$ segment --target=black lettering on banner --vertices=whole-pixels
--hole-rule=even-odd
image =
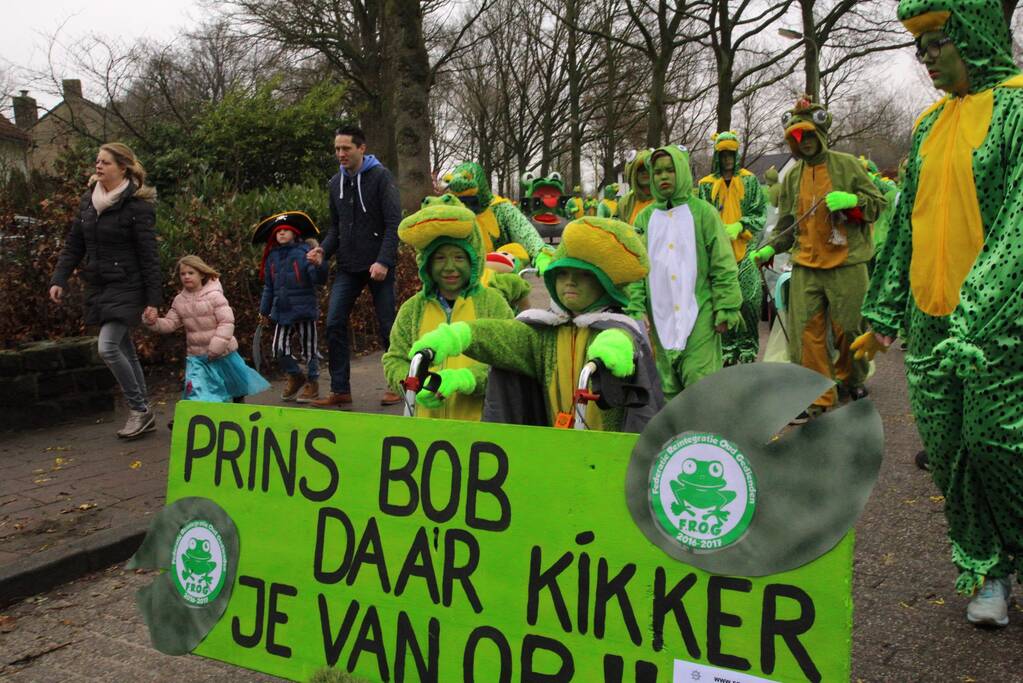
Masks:
[[[449,521],[457,511],[460,500],[461,482],[461,464],[457,453],[453,445],[446,441],[436,441],[430,445],[424,458],[421,490],[422,506],[427,517],[432,521],[439,524]],[[438,451],[446,454],[451,464],[451,478],[447,503],[444,508],[435,508],[431,488],[433,469]]]
[[[214,450],[216,439],[216,427],[210,418],[204,415],[195,415],[189,421],[187,429],[184,470],[184,480],[187,484],[191,480],[191,476],[193,460],[210,455]],[[200,426],[207,430],[208,440],[203,446],[198,446],[196,442],[197,431]]]
[[[664,646],[663,634],[665,618],[668,613],[672,614],[681,635],[687,651],[691,658],[700,660],[701,652],[683,600],[686,594],[697,582],[696,573],[689,573],[666,593],[666,571],[661,567],[656,567],[655,574],[653,605],[653,639],[652,644],[655,652],[660,652]]]
[[[472,534],[465,530],[454,528],[445,531],[444,544],[443,590],[443,606],[451,607],[453,594],[453,585],[455,581],[459,582],[474,612],[478,614],[482,612],[483,607],[477,592],[471,580],[472,575],[479,565],[480,555],[479,543]],[[460,565],[455,564],[458,546],[464,546],[467,550],[467,557],[464,563]]]
[[[491,640],[497,648],[499,657],[499,675],[496,682],[490,679],[480,683],[511,683],[512,671],[511,649],[507,640],[503,634],[495,628],[488,626],[480,626],[473,630],[468,637],[463,654],[463,674],[462,679],[463,683],[476,683],[475,666],[477,648],[483,639]]]
[[[577,566],[578,581],[577,590],[578,599],[576,612],[577,616],[576,628],[580,634],[586,634],[588,629],[590,586],[590,556],[585,552],[581,552]],[[577,535],[575,540],[578,545],[587,545],[595,539],[595,535],[591,530]]]
[[[315,548],[314,553],[314,577],[317,582],[330,585],[341,581],[351,566],[354,550],[355,532],[352,523],[346,514],[341,509],[325,507],[319,509],[318,516]],[[330,571],[326,571],[324,567],[324,555],[327,536],[327,523],[329,519],[334,519],[342,524],[344,535],[344,554],[338,567]]]
[[[631,563],[625,565],[617,575],[609,580],[609,566],[606,558],[600,558],[598,562],[594,602],[594,634],[599,640],[605,636],[607,603],[614,597],[617,601],[621,615],[632,642],[637,646],[642,643],[642,636],[626,589],[628,583],[636,572],[636,565]]]
[[[412,543],[395,583],[394,596],[400,596],[404,593],[408,581],[411,576],[415,576],[425,580],[427,590],[434,605],[440,602],[438,584],[430,550],[430,544],[428,536],[424,528],[420,527]]]
[[[286,624],[288,620],[288,614],[277,610],[278,596],[295,597],[299,594],[296,587],[287,584],[277,583],[271,583],[269,595],[269,605],[267,615],[267,628],[266,649],[268,653],[285,658],[291,658],[291,648],[277,643],[275,639],[276,626]]]
[[[382,446],[382,455],[378,502],[379,509],[386,514],[394,516],[408,516],[413,514],[418,506],[419,500],[418,489],[413,479],[412,474],[418,462],[418,450],[414,442],[406,437],[392,436],[384,438]],[[392,503],[390,496],[391,483],[401,481],[407,490],[408,502],[403,504]],[[408,456],[405,464],[397,468],[392,468],[392,452],[398,448],[403,448]]]
[[[509,472],[508,456],[497,444],[486,442],[474,442],[471,447],[466,499],[466,522],[471,528],[492,531],[504,531],[511,525],[511,507],[510,502],[502,487]],[[478,511],[478,500],[480,492],[488,494],[497,502],[500,512],[496,519],[484,519]],[[480,479],[481,457],[484,453],[492,456],[497,466],[495,474],[489,479]]]
[[[815,683],[821,681],[822,676],[809,654],[799,639],[799,635],[808,632],[815,622],[815,606],[811,597],[798,587],[784,584],[768,584],[764,590],[761,630],[761,670],[768,675],[773,673],[776,663],[775,636],[781,636],[796,660],[807,679]],[[791,620],[778,620],[777,615],[777,601],[783,597],[796,601],[800,607],[799,617]]]
[[[417,675],[416,680],[422,683],[438,683],[439,657],[440,623],[438,619],[431,617],[428,623],[427,638],[428,653],[425,657],[419,641],[416,636],[408,615],[403,611],[399,611],[398,616],[394,671],[396,683],[404,683],[406,678],[405,669],[406,655],[410,652],[414,661]]]
[[[252,633],[248,635],[243,634],[241,628],[241,621],[237,615],[232,618],[232,637],[235,643],[244,648],[253,648],[261,642],[263,630],[265,584],[263,580],[252,576],[242,575],[238,577],[238,585],[254,588],[256,592],[255,605],[255,619]]]
[[[359,603],[355,599],[350,602],[336,636],[332,632],[330,624],[329,609],[326,597],[322,594],[318,594],[317,598],[319,610],[320,621],[324,650],[324,655],[327,666],[333,667],[339,659],[341,653],[350,633],[359,609]]]
[[[353,559],[351,570],[347,574],[346,582],[349,586],[353,585],[363,564],[371,564],[376,566],[381,589],[386,593],[390,593],[390,585],[383,548],[378,526],[374,516],[369,517]]]
[[[253,424],[250,432],[249,445],[249,463],[247,483],[247,490],[254,491],[256,478],[257,455],[259,447],[259,436],[260,426],[257,424]],[[258,422],[261,416],[260,412],[255,412],[249,415],[250,422]]]
[[[340,480],[340,473],[336,464],[330,456],[318,449],[316,444],[317,440],[323,439],[332,444],[336,444],[335,436],[331,431],[323,428],[313,428],[305,435],[304,448],[310,458],[320,464],[328,471],[330,478],[326,487],[318,491],[311,488],[307,477],[303,476],[299,482],[299,490],[306,499],[313,502],[324,502],[333,497],[339,488]]]
[[[376,656],[379,678],[384,681],[390,681],[389,670],[383,642],[382,631],[375,606],[369,606],[364,615],[359,632],[348,660],[347,670],[350,674],[357,668],[359,658],[363,652],[369,652]]]
[[[531,627],[537,624],[540,594],[545,589],[549,592],[553,606],[558,617],[562,629],[568,634],[573,630],[567,607],[558,582],[558,577],[572,562],[574,555],[570,552],[566,552],[548,569],[541,571],[542,555],[542,550],[540,546],[533,546],[530,556],[530,568],[527,592],[527,622]]]
[[[622,656],[607,654],[603,658],[604,674],[603,683],[624,683],[624,662]],[[648,661],[638,660],[635,664],[633,683],[657,683],[658,670],[656,665]]]
[[[714,575],[709,577],[707,593],[707,658],[710,664],[747,672],[752,666],[747,659],[721,652],[721,628],[726,627],[741,627],[742,621],[740,616],[722,611],[722,591],[727,590],[749,593],[752,589],[752,582],[746,578],[729,577]]]
[[[286,462],[277,439],[272,430],[268,429],[264,440],[262,478],[261,488],[263,492],[268,492],[269,488],[271,461],[276,461],[286,493],[290,497],[294,495],[296,462],[298,445],[298,435],[297,430],[290,430],[290,444],[287,461]]]
[[[230,464],[237,488],[243,488],[243,481],[238,459],[245,449],[245,443],[244,432],[239,424],[229,421],[221,421],[219,425],[217,436],[217,448],[215,474],[214,482],[215,486],[220,486],[222,473],[222,465],[225,461]],[[228,433],[234,434],[237,441],[236,445],[230,449],[226,448],[227,438]]]
[[[573,656],[565,645],[559,641],[544,636],[529,634],[523,640],[521,655],[521,683],[566,683],[572,680],[575,673]],[[558,670],[553,673],[538,672],[535,667],[534,656],[539,649],[552,654],[560,660]]]

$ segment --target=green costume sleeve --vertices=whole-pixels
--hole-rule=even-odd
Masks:
[[[842,178],[842,182],[835,181],[835,189],[856,194],[858,201],[857,206],[862,211],[865,224],[871,224],[877,220],[886,205],[886,201],[882,193],[877,189],[869,175],[859,162],[854,158],[848,164],[848,179]]]
[[[696,228],[701,234],[700,238],[707,249],[708,267],[708,279],[710,284],[712,309],[716,311],[739,309],[743,300],[738,282],[738,271],[730,241],[724,230],[724,226],[717,212],[711,205],[701,201],[690,201],[689,204],[694,216]]]
[[[497,273],[492,278],[489,284],[490,288],[500,293],[509,306],[515,306],[519,301],[528,296],[531,290],[531,284],[518,275],[513,273]],[[490,317],[507,317],[505,316],[487,316]]]
[[[482,363],[522,374],[542,382],[544,362],[543,339],[538,330],[523,322],[516,320],[500,320],[486,319],[469,323],[472,330],[472,339],[464,354]]]
[[[698,191],[697,196],[701,199],[709,203],[713,203],[712,198],[713,182],[705,182],[701,180],[697,187]]]
[[[493,212],[503,232],[507,242],[516,242],[523,245],[532,260],[546,245],[527,217],[510,202],[503,202],[493,206]]]
[[[756,245],[765,226],[767,215],[767,200],[755,175],[741,175],[744,186],[744,194],[741,206],[742,216],[740,220],[744,229],[751,234],[750,245]],[[701,183],[701,196],[703,187]]]
[[[497,291],[484,288],[478,291],[474,296],[474,301],[476,309],[477,320],[510,320],[514,318],[514,313],[502,294]],[[476,385],[473,396],[483,396],[486,390],[489,365],[483,362],[475,362],[469,368],[475,377]]]
[[[408,377],[409,363],[408,354],[413,342],[415,341],[425,302],[422,292],[415,295],[402,304],[398,311],[391,330],[388,350],[382,355],[382,363],[387,384],[394,392],[402,393],[401,381]]]
[[[647,301],[648,297],[647,280],[645,278],[625,286],[629,301],[623,312],[628,316],[641,321],[647,313]],[[654,209],[652,205],[644,209],[637,217],[635,227],[644,246],[647,246],[646,230]]]

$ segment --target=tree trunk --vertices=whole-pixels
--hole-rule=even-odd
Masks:
[[[395,87],[395,145],[398,162],[397,178],[403,210],[410,213],[418,209],[424,196],[431,194],[430,153],[431,125],[429,110],[430,77],[431,71],[422,29],[422,12],[419,0],[388,0],[386,15],[388,22],[394,21],[395,33],[396,80]]]
[[[580,102],[581,96],[581,83],[582,77],[578,61],[578,31],[574,28],[577,20],[576,5],[576,0],[570,0],[566,3],[567,49],[570,125],[570,182],[565,184],[569,192],[576,185],[582,185],[581,161],[582,155],[582,141],[581,110]]]
[[[800,4],[803,30],[803,40],[805,48],[804,69],[806,94],[810,97],[811,101],[818,102],[820,94],[819,47],[817,40],[816,29],[813,13],[814,0],[799,0]]]
[[[665,110],[665,85],[668,62],[662,54],[653,64],[652,77],[649,97],[650,105],[647,120],[647,132],[646,143],[648,147],[657,148],[661,146],[661,139],[663,134]]]
[[[395,132],[393,112],[394,108],[387,104],[388,95],[382,94],[379,96],[365,99],[365,104],[359,119],[361,127],[366,136],[368,151],[373,154],[394,174],[399,173],[399,163],[395,143]]]

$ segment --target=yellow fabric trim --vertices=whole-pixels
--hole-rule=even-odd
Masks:
[[[404,225],[399,228],[399,238],[420,251],[430,245],[437,237],[448,237],[456,239],[467,239],[471,236],[474,226],[473,221],[439,215],[426,218],[410,225]],[[466,212],[471,215],[467,210],[460,210]]]
[[[736,140],[725,139],[716,143],[714,146],[715,151],[738,151],[739,147],[739,142]]]
[[[424,417],[477,421],[481,421],[484,396],[474,396],[457,393],[446,398],[441,409],[431,409],[419,404],[416,409],[416,417]],[[468,322],[476,319],[475,308],[473,299],[459,296],[455,302],[449,322],[439,301],[432,299],[427,302],[420,323],[417,338],[435,329],[442,323],[464,321]],[[447,358],[437,369],[446,369],[469,368],[480,364],[464,355]]]
[[[636,200],[628,221],[630,225],[634,225],[639,214],[648,206],[652,203],[653,198],[645,200]]]
[[[571,323],[557,327],[556,348],[556,361],[549,384],[546,388],[551,412],[550,419],[553,426],[558,412],[568,412],[574,414],[573,395],[578,382],[578,376],[585,362],[585,356],[590,334],[589,328],[579,328]],[[588,403],[584,417],[589,429],[595,431],[601,431],[603,427],[601,412],[595,403]]]
[[[925,33],[942,29],[947,22],[950,16],[950,12],[944,10],[928,12],[902,20],[904,26],[915,38]]]
[[[515,242],[510,242],[498,248],[498,251],[512,255],[522,263],[524,264],[530,261],[529,255],[525,248],[520,244]]]
[[[799,193],[796,203],[795,216],[805,216],[816,203],[817,208],[798,225],[797,230],[798,239],[797,248],[793,255],[793,262],[811,268],[833,268],[841,265],[848,259],[848,244],[840,245],[831,244],[830,240],[832,229],[830,215],[824,202],[817,203],[820,198],[824,197],[834,189],[826,162],[816,165],[804,164],[800,180]],[[846,228],[842,225],[839,229],[845,234]]]
[[[809,121],[798,121],[785,129],[785,136],[788,137],[796,130],[817,131],[815,125]]]
[[[482,240],[482,257],[494,250],[494,242],[500,235],[500,227],[493,209],[494,202],[485,210],[476,216],[476,221],[479,228]]]
[[[726,183],[723,177],[715,179],[711,192],[711,196],[715,206],[721,206],[720,215],[723,223],[727,224],[739,222],[742,217],[741,203],[745,194],[744,181],[737,175],[732,178],[732,183]],[[734,256],[737,262],[742,261],[746,254],[748,238],[741,234],[738,238],[731,241]],[[749,234],[746,230],[743,234]]]
[[[640,255],[632,253],[613,233],[598,226],[589,224],[585,218],[570,223],[563,232],[562,241],[567,255],[591,264],[602,270],[615,285],[619,285],[640,280],[646,276],[648,269],[640,260]]]
[[[983,245],[984,229],[973,171],[973,153],[987,137],[993,112],[994,88],[961,98],[948,98],[940,103],[944,105],[920,148],[921,167],[917,193],[912,212],[912,256],[910,268],[910,287],[917,305],[923,312],[933,316],[949,315],[959,303],[961,288]],[[1023,75],[1018,75],[1002,83],[1000,87],[1023,87]]]

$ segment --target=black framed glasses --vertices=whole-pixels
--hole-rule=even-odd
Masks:
[[[946,36],[940,39],[935,40],[931,42],[925,47],[918,41],[916,47],[916,56],[918,61],[922,62],[928,57],[933,60],[937,59],[940,55],[941,51],[944,46],[953,42],[951,38]]]

